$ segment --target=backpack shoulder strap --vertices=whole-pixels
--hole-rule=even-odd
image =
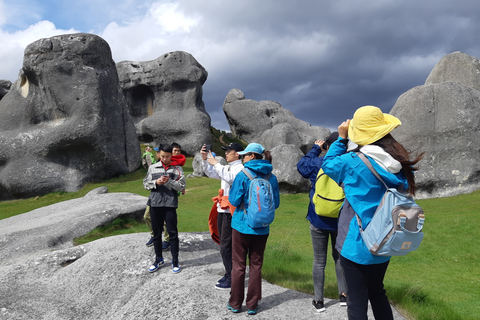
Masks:
[[[242,169],[242,170],[249,179],[252,180],[255,178],[254,175],[252,175],[251,171],[249,169],[245,168]]]
[[[359,157],[369,169],[384,185],[388,191],[389,188],[381,177],[377,172],[370,162],[363,153],[359,152],[356,152],[356,153]]]

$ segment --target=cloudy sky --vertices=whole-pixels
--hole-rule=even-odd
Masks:
[[[202,96],[215,128],[229,130],[222,108],[223,101],[231,88],[243,90],[247,99],[277,101],[299,118],[312,124],[333,129],[345,119],[351,117],[356,108],[369,104],[378,106],[385,112],[389,112],[401,94],[414,87],[423,84],[434,65],[446,54],[458,51],[480,58],[480,7],[477,0],[372,0],[366,1],[350,0],[163,0],[0,0],[0,79],[15,81],[21,67],[25,46],[39,39],[66,33],[84,32],[98,34],[110,44],[115,63],[123,60],[142,61],[153,60],[165,53],[180,50],[191,53],[209,72]]]

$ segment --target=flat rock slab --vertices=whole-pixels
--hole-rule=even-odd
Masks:
[[[240,314],[232,314],[226,307],[230,291],[221,291],[214,288],[215,283],[224,273],[218,246],[211,239],[209,233],[180,233],[180,259],[181,273],[173,274],[169,263],[153,274],[146,271],[154,257],[153,249],[144,246],[149,237],[149,233],[138,233],[105,238],[80,246],[40,254],[10,265],[0,266],[0,319],[9,319],[112,319],[248,319],[245,304]],[[326,311],[318,315],[311,304],[314,296],[279,287],[263,280],[263,297],[256,319],[309,319],[316,317],[327,319],[347,319],[346,308],[340,306],[339,301],[326,299]],[[165,259],[168,263],[172,257],[168,251],[163,254]],[[398,314],[394,309],[395,319],[405,319]],[[374,318],[370,309],[369,317]]]
[[[74,238],[82,236],[99,226],[107,224],[119,217],[130,216],[139,218],[143,216],[147,201],[146,197],[131,193],[90,193],[81,198],[65,201],[30,211],[23,214],[0,220],[0,265],[9,264],[11,259],[18,259],[38,252],[63,248],[72,247]]]
[[[78,246],[73,246],[73,239],[122,215],[143,216],[147,198],[129,193],[109,193],[99,187],[84,197],[55,204],[0,221],[0,320],[43,319],[50,320],[77,319],[196,319],[248,319],[245,304],[240,314],[234,314],[226,308],[230,292],[215,289],[216,281],[223,276],[224,272],[218,245],[214,243],[208,232],[198,233],[180,233],[180,264],[182,271],[178,274],[172,274],[170,251],[164,251],[165,266],[153,274],[147,270],[155,258],[153,248],[144,246],[150,237],[150,233],[138,233],[109,237]],[[256,319],[291,319],[300,320],[315,317],[326,319],[347,319],[347,308],[341,307],[338,300],[325,299],[326,311],[318,315],[312,306],[313,296],[291,290],[263,281],[263,296]],[[395,309],[395,319],[404,319]],[[374,317],[369,309],[369,318]]]

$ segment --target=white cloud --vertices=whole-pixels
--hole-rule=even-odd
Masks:
[[[46,21],[41,21],[28,27],[27,29],[10,33],[0,30],[0,61],[4,61],[5,63],[0,64],[0,79],[5,79],[13,82],[18,77],[18,71],[22,68],[24,51],[27,46],[37,40],[54,36],[55,35],[67,33],[74,33],[78,31],[72,29],[68,30],[58,30],[52,22]]]

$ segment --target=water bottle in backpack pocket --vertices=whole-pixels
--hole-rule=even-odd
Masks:
[[[268,226],[273,222],[275,214],[275,204],[272,187],[268,180],[271,174],[266,175],[265,178],[255,176],[251,171],[246,168],[242,169],[242,170],[250,180],[248,195],[248,206],[244,204],[244,211],[247,224],[252,228],[263,228]]]

